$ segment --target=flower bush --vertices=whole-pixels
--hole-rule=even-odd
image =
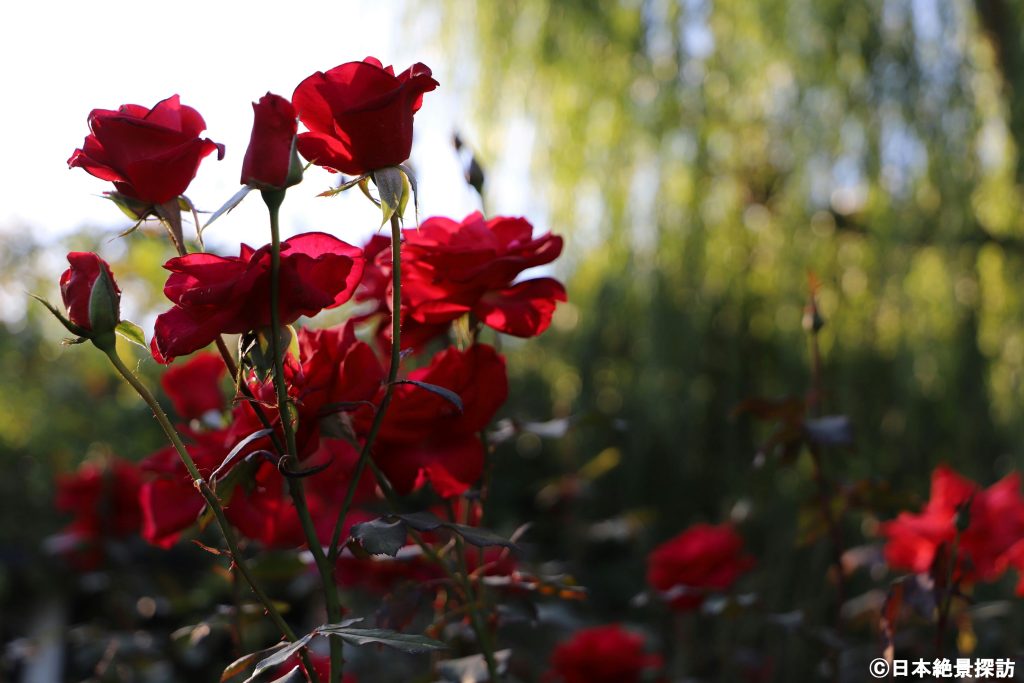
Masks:
[[[507,467],[496,449],[511,441],[526,454],[541,437],[567,436],[591,415],[536,422],[502,414],[513,386],[504,336],[528,339],[546,333],[568,296],[560,280],[530,271],[553,264],[565,248],[562,236],[536,233],[528,219],[472,213],[460,220],[437,216],[409,226],[406,208],[418,184],[409,166],[415,114],[438,84],[423,63],[400,73],[371,57],[312,75],[297,85],[291,101],[269,92],[254,104],[254,122],[239,178],[244,187],[207,221],[207,225],[256,190],[268,209],[268,236],[228,257],[204,250],[198,223],[195,249],[183,237],[181,211],[199,215],[184,195],[203,158],[224,148],[200,136],[206,123],[175,96],[149,109],[132,105],[90,114],[90,135],[68,163],[115,185],[110,197],[137,219],[155,218],[166,226],[173,250],[163,291],[171,306],[157,315],[151,333],[121,318],[121,291],[108,264],[94,252],[71,252],[59,285],[64,309],[48,306],[78,343],[91,342],[152,413],[168,445],[130,460],[99,456],[58,481],[57,508],[73,518],[55,544],[75,571],[92,571],[122,556],[120,544],[148,542],[153,553],[208,553],[217,576],[231,581],[233,605],[206,613],[199,625],[183,626],[191,643],[229,620],[236,661],[217,661],[222,680],[404,680],[628,682],[736,677],[765,681],[773,671],[771,658],[744,649],[738,656],[691,651],[688,633],[718,627],[748,633],[780,625],[813,636],[823,652],[821,669],[836,680],[854,679],[840,669],[861,620],[850,615],[863,607],[882,635],[884,657],[892,658],[897,632],[915,611],[934,626],[935,657],[943,656],[955,623],[958,645],[968,640],[971,591],[1024,567],[1024,502],[1016,472],[985,489],[942,465],[933,472],[931,496],[919,513],[887,502],[872,483],[832,481],[829,454],[854,443],[848,418],[824,413],[816,281],[812,278],[805,320],[812,348],[811,387],[803,397],[745,399],[736,410],[772,424],[756,462],[789,469],[787,485],[809,490],[806,509],[797,511],[799,542],[827,555],[826,616],[774,602],[758,576],[765,549],[743,522],[751,501],[739,500],[721,525],[686,519],[656,545],[639,510],[581,531],[574,522],[574,505],[595,503],[593,482],[619,465],[619,450],[607,447],[535,496],[571,539],[640,539],[649,553],[633,552],[621,579],[634,594],[628,600],[592,594],[565,570],[567,559],[543,556],[544,540],[532,538],[529,518],[491,529],[494,495],[518,501]],[[357,186],[379,207],[390,234],[377,234],[360,248],[320,230],[281,240],[279,207],[303,180],[303,160],[349,176],[317,202]],[[128,348],[161,366],[160,386],[173,407],[174,421],[124,355]],[[519,644],[520,630],[560,623],[570,634],[543,655]],[[635,622],[588,627],[587,600],[630,610]],[[850,586],[880,581],[887,569],[911,572],[853,598]],[[366,645],[386,645],[411,656],[393,659]],[[867,537],[863,548],[850,542],[854,525]],[[315,588],[296,599],[296,585]],[[331,309],[335,325],[317,319]]]

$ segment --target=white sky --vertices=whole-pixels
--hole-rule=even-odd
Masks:
[[[0,230],[28,228],[56,239],[83,224],[99,225],[115,233],[131,224],[113,204],[97,196],[113,186],[65,163],[87,134],[88,111],[133,103],[149,107],[174,93],[202,114],[208,126],[204,135],[227,146],[226,159],[205,158],[187,194],[201,210],[214,211],[238,190],[241,164],[252,124],[251,103],[269,90],[289,98],[296,84],[313,72],[373,55],[400,71],[419,60],[430,66],[442,87],[427,95],[418,115],[412,161],[419,171],[421,218],[440,213],[458,218],[479,207],[478,198],[465,184],[450,142],[452,129],[468,130],[459,93],[445,87],[446,64],[434,41],[430,17],[419,11],[416,23],[401,20],[402,2],[225,2],[217,1],[136,2],[9,2],[4,8],[0,31],[0,66],[2,158],[0,165]],[[301,185],[291,190],[281,212],[284,236],[307,230],[323,230],[358,244],[379,225],[378,213],[356,190],[332,199],[315,198],[338,177],[312,168]],[[269,240],[264,204],[253,193],[236,211],[218,220],[206,235],[210,250],[235,254],[239,240],[258,246]],[[508,213],[527,214],[527,207],[511,206]]]

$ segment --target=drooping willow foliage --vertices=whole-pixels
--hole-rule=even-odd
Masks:
[[[1021,216],[1024,122],[1024,12],[1005,1],[682,0],[442,2],[441,40],[475,90],[473,119],[481,159],[498,164],[529,149],[529,184],[552,229],[569,235],[571,312],[556,320],[557,331],[530,353],[538,392],[548,390],[555,413],[607,417],[605,426],[578,430],[556,449],[569,470],[611,447],[620,468],[596,482],[591,513],[598,518],[624,504],[634,511],[658,511],[653,534],[663,536],[689,520],[749,512],[769,555],[779,560],[786,590],[799,594],[804,568],[792,557],[791,505],[807,497],[806,474],[796,477],[771,460],[758,470],[751,462],[763,429],[731,411],[746,396],[802,395],[811,382],[807,335],[801,324],[811,271],[820,283],[825,412],[849,414],[857,430],[855,449],[829,453],[825,468],[839,480],[882,482],[894,491],[925,493],[931,467],[944,460],[986,482],[1024,463],[1024,223]],[[850,530],[851,542],[874,542],[873,523],[887,514],[883,505]]]

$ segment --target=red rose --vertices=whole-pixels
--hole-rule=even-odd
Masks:
[[[298,331],[301,370],[293,380],[293,385],[300,408],[300,414],[309,413],[315,418],[320,412],[330,412],[333,404],[353,404],[363,401],[372,401],[377,394],[385,377],[385,372],[371,347],[356,338],[353,324],[349,322],[343,325],[317,330],[303,328]]]
[[[948,553],[956,534],[956,521],[959,507],[971,501],[966,510],[967,527],[961,532],[957,548],[957,581],[992,581],[1000,577],[1010,563],[1018,567],[1015,546],[1024,536],[1024,500],[1020,495],[1020,476],[1014,472],[987,489],[982,489],[975,483],[961,476],[946,466],[938,466],[932,474],[930,500],[919,514],[903,512],[894,520],[883,524],[880,531],[888,540],[884,553],[890,566],[920,573],[928,573],[940,549]]]
[[[368,56],[363,62],[345,63],[326,72],[317,72],[300,83],[294,91],[292,101],[302,122],[310,131],[298,136],[298,150],[306,159],[326,168],[352,175],[358,175],[381,168],[400,164],[408,158],[412,146],[413,116],[421,106],[423,94],[435,89],[438,85],[425,65],[417,63],[396,77],[391,66],[383,67],[380,61]]]
[[[85,330],[100,333],[112,331],[119,320],[120,291],[114,279],[108,264],[95,253],[87,252],[70,252],[67,256],[70,267],[61,275],[60,282],[61,295],[70,321]],[[98,281],[104,289],[94,294]],[[100,279],[101,271],[107,276],[106,284]]]
[[[89,116],[90,135],[86,137],[83,147],[75,151],[68,161],[69,167],[81,167],[95,177],[114,182],[117,192],[153,204],[161,204],[182,194],[196,174],[200,161],[216,149],[223,158],[224,146],[198,136],[207,127],[202,117],[191,107],[181,105],[177,94],[154,105],[153,110],[137,105],[123,105],[116,111],[94,109]]]
[[[557,302],[566,300],[565,288],[553,278],[539,278],[515,282],[518,275],[529,268],[550,263],[561,253],[563,242],[560,237],[549,234],[533,239],[531,224],[522,218],[497,217],[488,221],[477,211],[459,223],[447,218],[429,218],[419,228],[404,231],[402,287],[402,326],[404,347],[416,347],[446,330],[449,323],[470,312],[483,323],[503,333],[523,337],[537,336],[549,326]],[[379,249],[357,300],[378,302],[378,311],[384,311],[390,300],[391,255],[378,238],[366,247]]]
[[[108,462],[101,465],[90,462],[85,463],[73,474],[57,476],[56,510],[74,515],[74,520],[63,530],[64,538],[73,544],[68,550],[68,558],[81,570],[95,569],[102,563],[104,556],[102,541],[109,538],[121,538],[140,532],[141,513],[138,501],[138,494],[141,483],[139,471],[132,463],[112,457]]]
[[[197,355],[181,366],[168,368],[161,379],[161,384],[171,401],[177,413],[186,420],[198,419],[210,411],[220,412],[224,410],[225,402],[220,383],[226,372],[226,368],[220,356],[212,353],[205,353]]]
[[[287,99],[268,92],[259,102],[253,103],[254,115],[254,122],[249,145],[244,158],[242,168],[241,183],[260,189],[281,189],[292,183],[288,182],[297,127],[296,111]]]
[[[164,289],[165,294],[176,306],[157,317],[153,345],[156,358],[168,360],[204,348],[221,333],[237,334],[270,326],[270,276],[271,250],[269,244],[257,250],[243,244],[239,257],[222,257],[207,253],[196,253],[171,259],[163,266],[171,272]],[[280,321],[282,325],[291,323],[303,315],[312,316],[324,309],[339,306],[350,298],[360,278],[363,268],[361,250],[325,233],[305,233],[286,240],[281,244],[280,297]]]
[[[545,676],[546,681],[561,683],[640,683],[648,670],[659,668],[662,663],[660,656],[645,653],[644,637],[627,631],[617,624],[582,629],[569,640],[558,645],[551,656],[551,669]]]
[[[428,366],[411,372],[407,379],[428,383],[448,389],[459,395],[464,407],[463,414],[447,399],[417,386],[404,384],[395,388],[392,402],[382,423],[374,448],[374,458],[397,489],[404,494],[429,482],[437,493],[444,497],[456,496],[468,489],[482,474],[484,450],[478,434],[490,421],[507,398],[508,384],[505,360],[492,347],[477,344],[462,352],[452,347],[435,355]],[[372,418],[372,411],[364,408],[356,416],[356,431],[364,435]]]
[[[648,556],[647,582],[654,589],[665,594],[673,609],[683,611],[698,608],[708,592],[726,590],[734,584],[738,577],[752,566],[754,559],[743,554],[743,541],[730,524],[717,525],[697,524],[657,547]]]
[[[170,445],[151,454],[140,463],[140,468],[147,476],[138,495],[143,517],[142,536],[148,542],[163,548],[169,548],[176,542],[182,531],[195,523],[205,504],[203,497],[196,489],[190,476],[175,449]],[[204,477],[208,477],[218,467],[233,444],[225,443],[225,430],[197,433],[185,428],[182,435],[188,440],[187,450]]]
[[[228,518],[243,534],[272,548],[294,548],[306,545],[306,538],[285,481],[275,464],[264,462],[259,465],[250,481],[236,488],[226,512]],[[327,465],[326,469],[303,479],[308,508],[321,543],[329,544],[348,487],[358,459],[358,454],[352,445],[339,439],[323,439],[317,451],[303,462],[304,467]],[[353,504],[358,505],[373,499],[376,492],[372,474],[367,467],[362,473]],[[366,520],[366,516],[353,509],[348,515],[343,530],[343,538],[347,537],[351,524]]]

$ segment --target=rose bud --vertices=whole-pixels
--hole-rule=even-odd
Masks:
[[[70,267],[60,277],[61,293],[69,321],[83,332],[83,336],[91,339],[98,345],[113,344],[114,331],[119,321],[120,291],[113,277],[109,265],[96,254],[89,252],[70,252],[67,257]]]
[[[149,109],[133,104],[123,105],[117,110],[93,109],[88,119],[91,132],[80,149],[76,149],[68,161],[69,167],[81,167],[95,177],[113,182],[119,194],[137,202],[126,202],[126,206],[140,202],[145,206],[160,205],[181,195],[195,176],[201,160],[215,150],[223,158],[224,146],[207,139],[200,139],[199,135],[207,125],[196,110],[180,104],[178,95],[173,95]]]
[[[287,99],[269,92],[253,105],[254,122],[249,145],[243,161],[241,183],[260,190],[279,190],[296,184],[302,180],[302,166],[295,149],[297,122],[295,109]]]
[[[364,61],[345,63],[326,72],[317,72],[300,83],[294,92],[292,100],[300,120],[310,130],[298,136],[298,150],[305,159],[329,169],[352,175],[361,175],[379,169],[400,164],[408,158],[411,149],[413,132],[413,116],[420,108],[424,93],[434,90],[438,85],[425,65],[417,63],[396,77],[392,66],[384,67],[379,60],[368,56]]]

